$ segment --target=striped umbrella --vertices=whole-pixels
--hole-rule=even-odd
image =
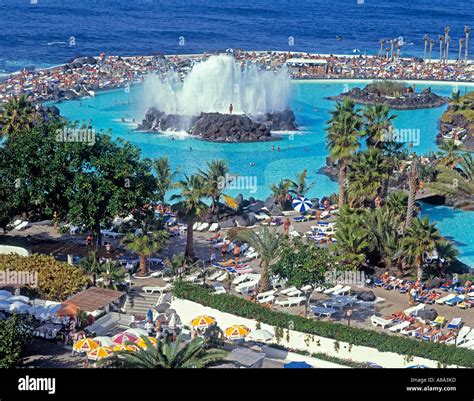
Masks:
[[[312,206],[312,202],[308,199],[304,197],[300,197],[293,200],[292,205],[295,211],[302,212],[302,213],[307,211],[311,209],[313,205]]]
[[[243,338],[249,334],[250,333],[250,329],[244,325],[235,325],[228,327],[225,331],[225,335],[228,339],[233,340],[238,340]]]
[[[117,344],[124,344],[128,342],[133,343],[137,341],[138,339],[139,338],[132,334],[131,333],[123,332],[112,337],[113,342]]]
[[[97,361],[110,356],[113,354],[113,350],[109,347],[104,347],[100,346],[88,352],[87,356],[88,358],[89,359]]]
[[[89,338],[84,338],[86,339],[79,340],[74,343],[73,347],[74,351],[81,352],[85,352],[90,351],[100,346],[99,345],[98,343]]]
[[[198,328],[205,329],[217,321],[212,317],[205,315],[201,315],[203,316],[199,316],[192,320],[191,325],[194,327]]]

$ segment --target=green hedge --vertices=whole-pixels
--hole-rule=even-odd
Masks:
[[[178,298],[185,299],[225,312],[281,328],[288,328],[292,322],[294,330],[360,346],[372,347],[382,352],[393,352],[401,355],[416,356],[438,361],[442,364],[451,364],[468,367],[474,367],[474,350],[436,343],[421,341],[416,339],[394,336],[371,330],[354,327],[348,327],[338,323],[317,321],[300,316],[272,310],[248,301],[241,297],[229,294],[215,294],[210,290],[191,283],[181,282],[176,282],[173,287],[173,294]]]

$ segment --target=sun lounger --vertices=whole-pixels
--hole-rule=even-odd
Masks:
[[[403,321],[389,328],[389,331],[394,332],[396,333],[401,331],[401,330],[405,329],[410,326],[411,323],[408,321]]]
[[[258,302],[261,304],[272,304],[274,302],[275,298],[275,296],[274,295],[270,295],[262,298],[257,298]]]
[[[406,328],[401,330],[400,333],[407,336],[411,336],[420,329],[416,327],[414,327],[410,325],[411,326],[406,327]]]
[[[209,223],[202,223],[201,225],[197,227],[196,231],[202,232],[207,230],[209,227],[210,226]]]
[[[306,216],[299,216],[294,218],[293,217],[293,221],[298,222],[303,222],[308,220]]]
[[[169,288],[170,287],[164,286],[166,287],[156,286],[144,286],[146,287],[142,287],[142,289],[145,293],[150,295],[154,293],[155,292],[162,292]]]
[[[20,231],[25,229],[29,226],[29,222],[27,221],[23,221],[12,229]]]
[[[456,295],[452,294],[450,294],[446,296],[439,299],[435,301],[436,304],[440,304],[440,305],[445,303],[445,302],[450,300],[456,297]]]
[[[237,286],[238,285],[246,281],[250,281],[253,278],[246,274],[242,275],[240,275],[233,279],[232,284]]]
[[[300,296],[304,293],[302,291],[298,289],[294,289],[294,290],[288,292],[285,294],[289,297],[295,297]]]
[[[457,305],[465,300],[463,296],[457,296],[453,298],[452,298],[444,303],[449,306],[453,306]]]
[[[288,295],[288,293],[292,292],[296,290],[297,290],[297,288],[293,286],[279,291],[283,295]]]
[[[195,231],[196,231],[198,227],[203,223],[199,222],[195,222],[192,228],[194,232]]]
[[[346,286],[342,288],[334,291],[331,293],[334,295],[345,295],[350,293],[351,289],[351,287],[350,286]]]
[[[281,306],[285,307],[298,306],[306,302],[306,297],[291,297],[286,300],[282,300],[282,301],[277,300],[275,303]]]
[[[215,294],[222,294],[226,293],[226,290],[223,285],[219,283],[219,284],[214,285],[215,290]]]
[[[322,292],[325,294],[331,294],[335,291],[342,290],[340,289],[344,288],[344,286],[339,284],[331,288],[327,289]]]
[[[298,231],[292,230],[294,231],[292,231],[288,234],[292,237],[299,237],[301,236]]]
[[[227,279],[228,276],[230,272],[224,271],[222,271],[222,275],[218,276],[215,281],[222,282]]]
[[[235,291],[240,293],[243,294],[247,294],[253,291],[257,288],[258,284],[258,281],[254,280],[253,281],[249,281],[242,283],[235,287]]]
[[[336,309],[332,308],[330,308],[315,306],[316,307],[311,307],[311,310],[313,314],[320,317],[323,316],[329,317],[336,313]]]
[[[392,325],[393,324],[393,320],[388,320],[374,315],[372,316],[371,317],[371,322],[373,326],[380,326],[384,329]]]
[[[221,271],[219,271],[219,270],[211,274],[208,278],[209,280],[214,281],[220,276],[225,274],[225,272]]]
[[[448,324],[447,328],[450,329],[458,329],[462,326],[463,322],[462,323],[462,318],[453,318],[449,324]]]
[[[257,299],[259,299],[266,298],[275,294],[277,292],[274,290],[270,290],[265,292],[260,293],[257,295]]]
[[[442,335],[442,331],[438,329],[436,329],[422,336],[422,339],[425,341],[437,341]]]
[[[404,310],[405,315],[410,315],[417,316],[418,311],[422,310],[425,308],[425,304],[422,304],[422,303],[410,308]]]
[[[208,231],[211,232],[217,232],[219,229],[219,224],[217,223],[212,223],[214,224],[210,224],[212,225],[210,226]]]

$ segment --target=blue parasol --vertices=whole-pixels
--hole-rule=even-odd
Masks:
[[[307,211],[311,209],[313,205],[312,206],[312,202],[308,199],[304,197],[300,197],[293,200],[292,203],[293,209],[302,213]]]
[[[301,362],[293,361],[284,365],[284,368],[299,369],[303,369],[312,368],[312,365],[310,365],[307,363],[303,361]]]

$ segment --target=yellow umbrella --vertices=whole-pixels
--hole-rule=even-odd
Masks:
[[[99,347],[99,344],[93,340],[89,338],[84,338],[86,339],[79,340],[75,342],[73,346],[73,350],[79,352],[87,352]]]
[[[109,357],[113,352],[113,350],[109,347],[97,347],[88,353],[87,357],[89,359],[97,361],[98,360]]]
[[[137,351],[137,350],[136,346],[132,345],[118,344],[113,349],[113,351]]]
[[[191,323],[193,327],[200,328],[206,328],[216,322],[216,320],[212,317],[205,315],[201,315],[203,316],[199,316],[194,319],[193,319]]]
[[[236,200],[232,197],[224,194],[222,195],[225,203],[231,208],[235,210],[238,209],[238,204]]]
[[[228,339],[235,340],[240,339],[246,336],[250,333],[250,329],[244,325],[235,325],[228,327],[225,331],[225,335]]]
[[[147,346],[143,338],[141,338],[135,342],[136,343],[134,344],[140,348],[142,348],[146,349],[147,347]],[[157,340],[156,338],[152,337],[147,337],[150,341],[152,344],[156,346],[158,341]]]

